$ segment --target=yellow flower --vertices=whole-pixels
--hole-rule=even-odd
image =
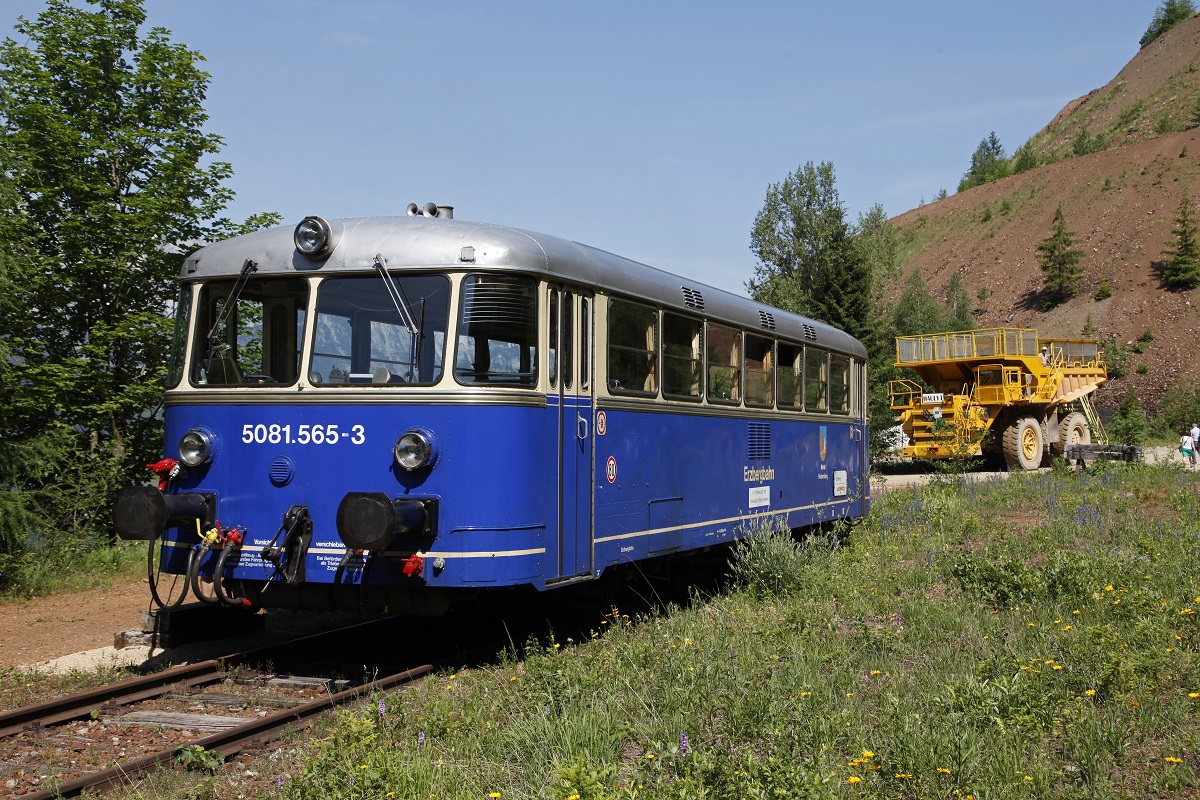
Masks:
[[[847,779],[846,783],[851,785],[856,784],[861,782],[861,778],[857,776],[851,776]]]
[[[949,775],[950,773],[951,775],[951,770],[947,768],[944,768],[940,767],[936,769],[938,773]]]
[[[1110,592],[1114,590],[1114,586],[1110,584],[1105,586],[1104,590],[1108,592]]]
[[[1087,689],[1084,693],[1085,695],[1090,697],[1095,695],[1096,694],[1096,690],[1092,689]]]
[[[645,756],[646,759],[654,759],[655,757],[653,753],[647,753]]]
[[[1064,668],[1060,665],[1056,664],[1051,668],[1056,671],[1061,670]]]
[[[867,759],[873,758],[874,754],[873,751],[868,750],[864,750],[862,753],[862,758]]]
[[[1062,628],[1064,632],[1073,630],[1073,626],[1071,625],[1067,625]]]
[[[1192,692],[1188,694],[1188,698],[1195,699],[1200,698],[1200,693],[1194,692]]]
[[[581,796],[577,793],[574,793],[567,798],[567,800],[580,800]]]
[[[1164,757],[1164,761],[1170,763],[1176,764],[1177,763],[1183,763],[1181,759],[1172,756]]]
[[[872,676],[877,676],[881,674],[881,670],[873,670],[868,673]]]
[[[1137,701],[1132,701],[1129,703],[1129,707],[1134,708],[1140,707],[1140,703]]]
[[[1025,774],[1024,779],[1024,780],[1028,781],[1032,781],[1034,779],[1030,776]]]
[[[487,796],[490,798],[499,798],[502,796],[500,792],[492,792]]]
[[[1073,610],[1072,614],[1075,615],[1080,615],[1082,611],[1078,610]]]
[[[801,693],[801,697],[808,697],[812,694],[811,693],[810,691],[806,691]]]
[[[897,779],[908,779],[912,778],[912,775],[908,773],[895,773],[894,776]]]

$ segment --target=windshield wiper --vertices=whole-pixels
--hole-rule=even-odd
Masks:
[[[221,337],[222,326],[227,322],[241,294],[248,282],[249,275],[257,271],[257,263],[250,259],[246,259],[236,282],[227,299],[225,304],[207,336],[209,346],[208,355],[210,361],[222,346]],[[223,346],[226,350],[230,346],[226,342]]]
[[[384,282],[390,297],[403,323],[412,336],[419,338],[420,330],[416,325],[415,320],[401,289],[397,285],[386,269],[386,260],[381,254],[377,254],[374,259],[374,266],[379,272]]]

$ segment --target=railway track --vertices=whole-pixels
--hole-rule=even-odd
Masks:
[[[199,753],[226,761],[246,750],[263,748],[286,729],[303,729],[328,710],[413,681],[435,669],[430,663],[396,671],[371,681],[351,686],[333,679],[283,677],[246,668],[241,665],[268,663],[286,650],[327,650],[330,637],[353,635],[374,623],[364,625],[304,638],[281,645],[182,666],[14,710],[0,713],[0,796],[35,800],[78,796],[86,791],[101,792],[130,782],[136,776]]]

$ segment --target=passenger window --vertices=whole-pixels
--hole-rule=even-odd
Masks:
[[[495,384],[528,387],[536,385],[537,353],[537,285],[532,279],[519,276],[499,275],[470,275],[463,280],[454,377],[463,384]]]
[[[700,401],[703,367],[703,354],[702,343],[703,325],[702,321],[664,312],[663,319],[663,395],[679,399]]]
[[[769,407],[773,405],[775,365],[774,360],[774,340],[748,334],[745,338],[745,355],[746,401],[748,406]]]
[[[708,398],[712,403],[736,404],[740,401],[741,393],[740,380],[741,360],[741,334],[738,330],[717,324],[709,323],[708,328],[707,362]]]
[[[779,367],[778,372],[778,408],[799,411],[802,407],[801,381],[803,362],[803,347],[781,341],[777,347]]]
[[[829,402],[831,411],[835,413],[844,414],[850,413],[850,361],[849,357],[831,354],[830,359]]]
[[[805,348],[804,386],[805,406],[806,411],[827,411],[828,355],[825,351],[812,348]]]
[[[657,310],[653,307],[614,298],[609,303],[608,328],[608,378],[610,391],[620,394],[655,394],[657,390]]]

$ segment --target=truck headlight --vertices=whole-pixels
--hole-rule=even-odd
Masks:
[[[326,258],[332,251],[336,243],[332,227],[326,220],[318,216],[307,216],[294,229],[294,243],[298,252],[305,257],[314,261]]]

